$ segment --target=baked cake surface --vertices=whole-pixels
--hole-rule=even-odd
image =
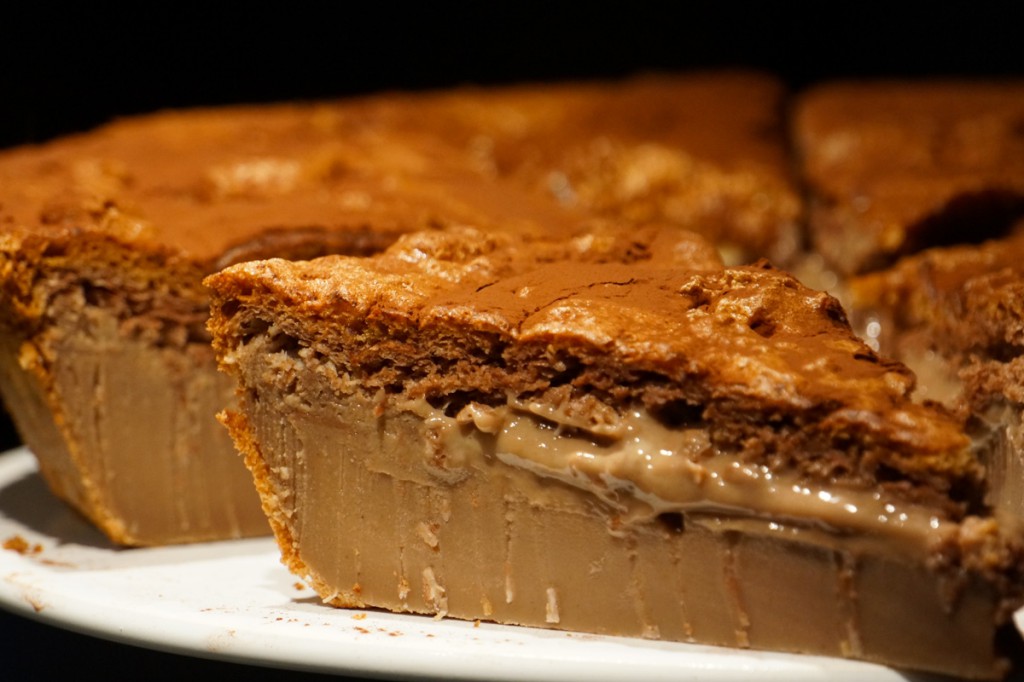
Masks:
[[[274,260],[236,265],[206,280],[213,292],[211,329],[221,366],[239,382],[239,408],[223,417],[251,469],[287,564],[331,603],[616,634],[848,656],[972,677],[999,675],[993,633],[1020,601],[1021,530],[985,505],[983,473],[957,418],[942,408],[911,400],[913,377],[904,366],[881,358],[853,334],[836,300],[765,264],[725,268],[687,239],[671,250],[607,237],[556,243],[458,232],[407,235],[381,255],[366,259],[330,257],[300,264]]]
[[[634,222],[666,222],[708,237],[731,260],[744,263],[764,256],[781,265],[790,262],[802,249],[802,207],[792,174],[783,116],[787,94],[780,81],[760,72],[691,73],[685,77],[645,76],[609,88],[607,83],[512,87],[488,93],[488,107],[478,106],[479,92],[457,92],[431,101],[425,111],[457,112],[457,121],[448,121],[439,134],[472,151],[483,168],[497,176],[510,178],[567,206],[578,207],[601,216]]]
[[[847,275],[890,265],[896,258],[929,246],[976,242],[1005,233],[1016,218],[1024,215],[1024,139],[1019,128],[1024,117],[1024,81],[997,82],[940,80],[936,81],[877,81],[825,83],[797,95],[792,122],[793,139],[810,197],[808,227],[813,248],[821,253],[833,268]]]
[[[574,233],[586,224],[660,222],[715,231],[724,246],[749,243],[784,254],[795,249],[798,202],[785,168],[779,122],[781,89],[773,78],[751,73],[642,78],[613,83],[384,95],[345,101],[168,112],[118,121],[93,132],[0,154],[0,308],[4,355],[0,390],[50,485],[120,544],[155,544],[247,535],[267,529],[245,472],[213,415],[230,399],[230,385],[217,374],[204,325],[209,305],[201,277],[230,263],[261,257],[307,258],[334,252],[364,255],[378,251],[404,232],[458,225],[520,233]]]

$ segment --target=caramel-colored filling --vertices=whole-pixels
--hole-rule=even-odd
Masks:
[[[700,427],[675,428],[667,426],[640,407],[602,417],[596,426],[587,426],[560,407],[539,402],[511,400],[507,406],[491,407],[471,402],[452,418],[422,400],[398,406],[422,417],[432,440],[441,440],[450,460],[469,462],[475,457],[494,457],[506,465],[531,472],[538,477],[555,479],[593,494],[619,513],[620,520],[643,521],[662,514],[678,512],[705,512],[771,520],[776,523],[806,527],[840,534],[865,534],[873,542],[884,542],[907,551],[922,551],[951,524],[939,518],[932,510],[888,499],[880,492],[804,481],[797,474],[772,472],[762,465],[742,462],[737,456],[721,451],[711,444],[707,431]]]

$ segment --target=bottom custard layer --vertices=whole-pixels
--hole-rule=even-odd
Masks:
[[[232,399],[231,384],[218,372],[209,346],[191,344],[183,353],[121,334],[115,317],[98,308],[74,309],[75,319],[66,325],[73,333],[55,328],[31,342],[20,343],[12,336],[0,338],[0,385],[5,403],[19,407],[12,411],[21,434],[38,459],[40,470],[51,489],[90,520],[116,544],[147,546],[229,539],[270,533],[247,471],[214,415]]]
[[[598,633],[849,657],[973,678],[998,677],[1001,665],[994,651],[995,598],[987,586],[970,582],[957,591],[929,569],[919,551],[886,551],[887,543],[860,542],[857,537],[763,519],[695,510],[626,521],[597,496],[484,451],[473,457],[453,446],[442,409],[427,417],[398,403],[356,392],[335,392],[319,374],[299,371],[298,387],[271,388],[257,380],[262,389],[243,398],[242,412],[225,418],[246,457],[290,569],[309,580],[327,603]],[[289,375],[263,365],[262,379]],[[475,428],[464,424],[457,428],[470,439]]]

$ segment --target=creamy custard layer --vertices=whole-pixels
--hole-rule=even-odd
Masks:
[[[706,438],[690,429],[674,435],[643,414],[605,422],[601,437],[561,434],[544,406],[519,403],[488,409],[470,404],[452,416],[423,402],[365,393],[330,366],[275,352],[256,341],[234,355],[246,386],[239,413],[225,418],[253,473],[288,566],[310,581],[327,603],[603,633],[846,656],[973,677],[996,676],[993,642],[994,605],[989,588],[971,580],[956,589],[926,567],[922,550],[933,524],[925,510],[895,510],[906,522],[870,520],[871,534],[838,527],[849,503],[884,509],[884,501],[854,496],[835,503],[736,468],[725,454],[705,455]],[[640,448],[660,446],[674,438],[677,451],[651,467],[630,465]],[[692,485],[662,489],[664,470]],[[767,506],[758,513],[742,498],[751,491]],[[836,521],[835,529],[811,520],[819,512]],[[920,534],[901,551],[891,551],[900,540]],[[888,540],[862,542],[881,528]],[[612,433],[624,444],[616,453]],[[803,507],[794,500],[817,499]],[[609,451],[595,452],[599,440]]]
[[[669,428],[642,408],[633,408],[594,434],[561,417],[557,408],[535,402],[512,401],[508,407],[493,408],[476,404],[465,407],[453,421],[439,410],[423,411],[418,405],[411,410],[424,416],[427,427],[439,429],[450,452],[475,446],[481,456],[493,456],[509,466],[522,467],[542,477],[552,477],[596,495],[614,509],[640,519],[670,512],[704,511],[804,525],[841,534],[870,532],[873,540],[889,539],[893,546],[923,550],[953,526],[928,509],[887,500],[880,492],[833,486],[826,489],[791,474],[772,473],[766,466],[742,462],[738,457],[721,452],[711,444],[707,430],[699,427]],[[480,431],[476,434],[466,432],[469,425]]]

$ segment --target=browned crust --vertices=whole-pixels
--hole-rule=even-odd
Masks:
[[[858,273],[887,266],[897,258],[929,246],[1003,235],[1024,212],[1024,152],[1018,125],[1024,113],[1024,80],[970,81],[948,79],[927,81],[844,81],[827,83],[801,92],[796,98],[791,125],[803,176],[810,193],[810,229],[812,245],[841,273]]]
[[[637,77],[607,82],[472,88],[423,93],[390,93],[338,101],[168,111],[116,121],[89,133],[0,153],[0,232],[10,227],[43,231],[92,229],[171,249],[211,271],[242,257],[290,254],[286,232],[327,239],[329,248],[359,254],[401,233],[452,224],[546,232],[595,218],[630,223],[661,221],[704,233],[753,255],[768,254],[782,261],[798,249],[800,202],[788,165],[781,121],[784,88],[776,77],[751,71]],[[308,257],[309,239],[303,239],[297,254]]]

